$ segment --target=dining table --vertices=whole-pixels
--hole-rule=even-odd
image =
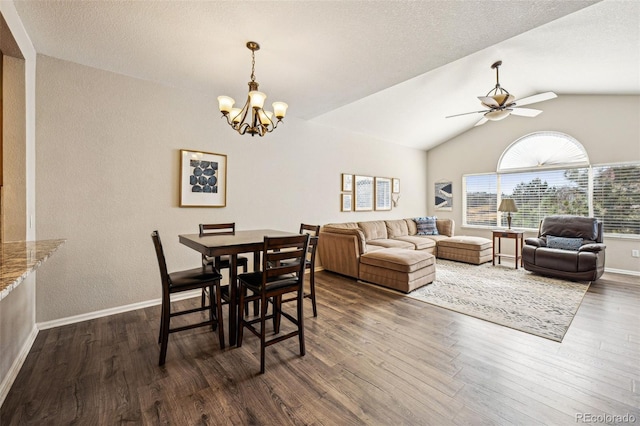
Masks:
[[[238,293],[237,258],[238,254],[247,253],[253,253],[253,267],[255,272],[261,269],[261,252],[264,246],[264,237],[282,237],[299,235],[298,233],[271,229],[257,229],[255,230],[240,230],[230,234],[209,235],[191,234],[179,234],[179,242],[209,257],[229,255],[230,259],[229,286],[229,320],[228,330],[230,347],[236,345],[238,330]]]

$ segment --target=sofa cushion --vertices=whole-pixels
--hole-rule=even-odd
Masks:
[[[412,272],[434,264],[435,260],[434,256],[423,251],[413,250],[408,250],[397,248],[389,248],[384,250],[380,250],[361,256],[361,263],[365,264],[402,272]]]
[[[416,250],[424,250],[434,248],[436,245],[436,241],[428,236],[419,236],[415,235],[413,236],[408,235],[395,238],[398,240],[410,243],[414,246]]]
[[[372,246],[379,246],[387,248],[393,247],[413,250],[415,248],[414,244],[409,242],[403,241],[399,239],[376,239],[367,241],[367,247]]]
[[[368,243],[370,240],[383,239],[387,239],[388,237],[386,225],[384,221],[367,221],[365,222],[358,222],[358,226],[362,231],[364,233],[365,239]]]
[[[571,272],[578,272],[578,252],[573,251],[545,248],[540,248],[536,250],[535,257],[535,264],[540,267],[552,270]]]
[[[417,225],[414,219],[404,219],[407,225],[408,233],[408,235],[417,235]]]
[[[395,238],[409,235],[409,232],[407,224],[405,220],[401,219],[402,220],[386,220],[385,222],[387,229],[388,238]]]
[[[438,230],[436,224],[436,216],[430,217],[419,217],[414,219],[417,225],[417,235],[438,235]]]
[[[479,251],[490,249],[492,248],[492,244],[491,240],[482,237],[466,236],[459,236],[457,237],[451,237],[438,241],[438,247],[447,247],[466,250]]]
[[[583,238],[556,237],[558,236],[547,235],[546,240],[546,246],[549,248],[554,248],[566,250],[577,251],[579,250],[583,242]]]

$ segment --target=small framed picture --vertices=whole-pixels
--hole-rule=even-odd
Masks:
[[[350,193],[345,193],[341,194],[341,211],[344,212],[351,212],[352,210],[353,201],[352,198],[352,194]]]
[[[391,193],[392,188],[391,186],[392,180],[389,178],[375,177],[375,210],[391,210]]]
[[[356,175],[354,178],[354,211],[369,211],[373,210],[374,204],[374,178],[370,176],[360,176]]]
[[[392,181],[392,192],[395,193],[400,193],[400,179],[396,178],[393,178]]]
[[[184,150],[183,148],[180,152],[180,207],[226,207],[227,169],[227,155],[207,152]]]
[[[342,177],[342,191],[345,192],[352,192],[353,188],[353,175],[349,174],[344,174],[343,172]]]

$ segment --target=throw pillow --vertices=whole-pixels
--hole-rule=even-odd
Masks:
[[[547,247],[550,248],[554,248],[566,250],[578,251],[582,244],[583,240],[582,238],[578,238],[558,237],[549,235],[546,237]]]
[[[433,216],[434,217],[420,217],[413,219],[416,223],[417,227],[417,235],[439,235],[436,225],[436,221],[437,217]]]

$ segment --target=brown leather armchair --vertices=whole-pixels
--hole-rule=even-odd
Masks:
[[[546,275],[559,277],[574,280],[594,281],[601,277],[604,272],[606,246],[603,243],[603,223],[594,218],[566,215],[548,216],[541,221],[537,238],[526,238],[523,250],[523,263],[526,270]]]

